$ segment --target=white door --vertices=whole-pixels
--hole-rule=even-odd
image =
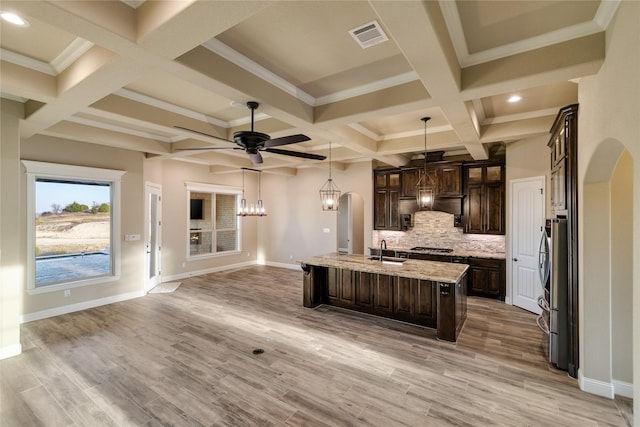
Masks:
[[[338,251],[351,254],[353,251],[353,235],[352,212],[351,195],[348,193],[342,195],[339,200],[338,223]]]
[[[153,183],[146,183],[145,190],[146,210],[147,214],[145,218],[145,247],[146,251],[145,264],[145,293],[152,289],[161,282],[161,212],[162,214],[161,204],[162,200],[161,195],[161,186]]]
[[[538,297],[544,292],[538,273],[538,261],[540,237],[545,224],[544,194],[545,180],[543,176],[510,181],[511,189],[511,229],[509,234],[511,241],[511,286],[514,305],[540,315],[541,310],[537,302]]]

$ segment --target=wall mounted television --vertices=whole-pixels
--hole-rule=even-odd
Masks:
[[[190,219],[193,220],[200,220],[204,219],[203,199],[190,199]]]

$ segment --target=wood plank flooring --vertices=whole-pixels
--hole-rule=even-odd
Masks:
[[[544,357],[544,341],[532,314],[496,301],[469,297],[469,315],[457,344],[437,340],[433,330],[326,306],[315,309],[302,308],[302,272],[259,265],[186,279],[174,293],[152,294],[140,298],[22,325],[23,354],[0,362],[0,426],[270,426],[449,426],[503,425],[514,426],[630,426],[629,402],[604,399],[580,391],[575,380],[549,366]],[[628,422],[618,407],[626,406]],[[259,347],[264,353],[252,354]]]

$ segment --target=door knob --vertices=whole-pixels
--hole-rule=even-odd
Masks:
[[[519,260],[517,258],[513,258],[513,261],[516,262]]]

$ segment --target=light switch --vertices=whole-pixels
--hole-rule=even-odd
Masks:
[[[330,233],[330,228],[324,228],[323,231],[325,233]]]
[[[141,238],[142,237],[138,234],[128,234],[126,235],[125,236],[125,241],[139,241]]]

